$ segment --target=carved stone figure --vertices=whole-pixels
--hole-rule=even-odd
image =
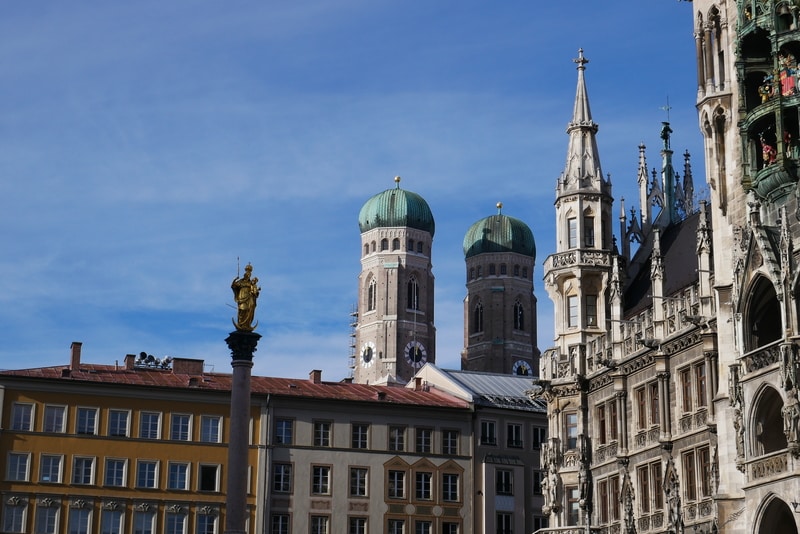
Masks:
[[[736,432],[736,443],[737,457],[744,458],[744,436],[745,430],[743,418],[740,408],[735,408],[734,419],[733,425]]]
[[[237,330],[250,332],[254,330],[257,325],[252,324],[255,316],[256,302],[261,289],[258,285],[258,277],[251,277],[253,268],[249,262],[245,269],[245,273],[241,278],[237,276],[233,281],[231,285],[237,305],[238,312],[237,317],[233,322]]]
[[[796,444],[800,436],[800,402],[798,402],[796,391],[793,389],[788,392],[788,398],[786,404],[782,409],[782,413],[784,418],[784,432],[788,442]]]

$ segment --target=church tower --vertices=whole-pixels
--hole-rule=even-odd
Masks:
[[[587,341],[605,330],[609,306],[607,289],[610,281],[613,240],[612,235],[612,208],[611,183],[602,174],[596,141],[598,126],[592,119],[584,76],[587,60],[580,49],[577,60],[578,80],[573,116],[567,128],[569,139],[566,167],[557,184],[556,213],[556,253],[549,256],[545,263],[545,285],[555,307],[555,324],[557,348],[564,358],[569,358],[573,373],[586,373],[580,349]]]
[[[463,246],[466,261],[467,281],[467,296],[464,302],[464,347],[461,366],[463,370],[522,375],[533,375],[538,369],[539,351],[537,347],[536,306],[532,280],[535,263],[535,243],[530,228],[521,220],[502,214],[502,203],[497,203],[498,213],[480,220],[471,226],[465,236]]]
[[[432,243],[435,227],[433,216],[427,202],[418,194],[400,188],[400,177],[395,177],[396,187],[375,195],[364,204],[359,214],[362,253],[357,320],[355,333],[357,353],[354,366],[354,382],[368,384],[409,381],[420,367],[427,362],[435,363],[434,286],[431,259]]]

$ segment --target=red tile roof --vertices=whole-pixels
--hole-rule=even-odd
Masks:
[[[469,403],[433,388],[427,391],[395,386],[381,386],[321,381],[316,383],[309,379],[301,379],[251,376],[251,394],[256,395],[266,395],[321,399],[417,405],[432,407],[469,408]],[[232,375],[220,373],[176,374],[170,369],[159,369],[140,367],[129,369],[117,366],[81,363],[79,369],[70,370],[68,366],[62,366],[0,371],[0,378],[10,377],[104,384],[138,387],[157,387],[207,391],[227,392],[231,390]]]

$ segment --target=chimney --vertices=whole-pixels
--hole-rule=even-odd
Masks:
[[[414,377],[414,390],[417,391],[421,391],[423,390],[422,386],[423,382],[422,377]]]
[[[127,354],[125,357],[124,362],[124,366],[126,370],[133,370],[134,368],[134,364],[136,356],[132,354]]]
[[[320,370],[312,370],[309,375],[309,379],[312,383],[317,384],[321,383],[321,379],[322,371]]]
[[[202,375],[204,371],[204,360],[200,359],[183,358],[175,357],[172,362],[172,370],[173,374],[189,374]]]
[[[82,342],[73,341],[71,345],[71,353],[70,370],[77,370],[80,368],[81,360],[81,352]]]
[[[386,392],[384,391],[378,391],[377,394],[377,399],[381,401],[385,400],[386,398]]]

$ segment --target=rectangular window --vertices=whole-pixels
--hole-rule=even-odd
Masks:
[[[40,457],[40,482],[45,483],[61,483],[62,479],[62,470],[63,456],[59,455],[43,454]]]
[[[43,427],[43,432],[61,433],[65,433],[65,422],[66,406],[61,406],[47,405],[45,407]]]
[[[432,440],[433,430],[429,428],[416,428],[416,452],[421,453],[428,453],[432,452]]]
[[[114,437],[127,437],[129,432],[129,411],[125,410],[109,410],[108,419],[108,435]]]
[[[219,491],[219,465],[211,464],[200,464],[198,470],[198,491],[212,491],[214,492]]]
[[[45,506],[41,504],[37,506],[35,521],[35,534],[56,534],[58,526],[58,515],[59,509],[55,506]]]
[[[610,518],[611,522],[620,520],[619,506],[620,504],[619,491],[619,476],[614,476],[609,478],[609,500]]]
[[[94,465],[95,457],[83,457],[77,456],[73,458],[73,463],[72,484],[87,485],[93,484]]]
[[[442,473],[442,501],[455,502],[459,501],[459,475],[454,473]]]
[[[609,511],[608,507],[609,503],[608,486],[608,480],[602,480],[598,482],[598,505],[600,514],[599,515],[599,520],[600,524],[604,524],[608,523],[609,515]]]
[[[143,439],[158,439],[159,435],[159,429],[161,425],[161,414],[158,412],[142,412],[139,416],[139,437]]]
[[[184,462],[170,462],[168,465],[168,489],[175,490],[189,490],[189,464]]]
[[[101,516],[101,527],[100,534],[123,534],[123,511],[119,510],[103,509]]]
[[[361,517],[349,517],[349,523],[348,534],[367,534],[367,518]]]
[[[647,466],[637,468],[637,473],[639,489],[639,502],[642,514],[650,514],[650,497],[649,474],[649,467]]]
[[[594,247],[595,243],[594,218],[586,215],[583,219],[584,231],[584,246],[588,248],[590,247]]]
[[[25,521],[26,506],[22,504],[13,504],[6,502],[3,506],[3,532],[8,533],[24,533]]]
[[[497,512],[496,517],[496,522],[497,526],[496,531],[497,534],[513,534],[513,517],[511,513],[505,512]]]
[[[168,511],[165,516],[165,534],[185,534],[187,515],[182,512],[170,512]]]
[[[29,453],[9,453],[6,478],[9,481],[27,481],[29,474],[28,470],[30,455]]]
[[[191,423],[191,416],[188,414],[171,414],[170,440],[186,441],[190,441]]]
[[[428,472],[417,472],[415,475],[415,495],[417,500],[432,500],[432,473]]]
[[[695,375],[697,407],[706,407],[706,372],[705,363],[700,363],[694,367]]]
[[[350,496],[359,497],[363,497],[367,496],[368,468],[358,467],[356,468],[350,468]]]
[[[330,421],[314,421],[314,446],[319,447],[331,447],[331,430],[332,426]]]
[[[405,451],[405,427],[399,426],[390,426],[389,429],[389,447],[388,447],[390,451]]]
[[[498,469],[495,474],[496,484],[496,493],[499,495],[513,495],[513,471]]]
[[[597,327],[597,295],[586,295],[585,299],[586,317],[586,322],[588,327]]]
[[[79,434],[94,435],[96,432],[97,408],[91,408],[79,407],[77,410],[76,433]]]
[[[611,441],[618,440],[618,423],[617,425],[618,417],[617,406],[617,402],[615,399],[608,402],[608,415],[609,419],[608,423],[609,431],[609,438]]]
[[[692,412],[692,397],[693,393],[691,368],[685,368],[679,372],[680,378],[682,401],[682,406],[683,412]]]
[[[576,486],[567,486],[565,489],[566,500],[567,524],[570,526],[577,526],[580,518],[580,489]]]
[[[352,426],[352,440],[351,444],[352,448],[363,449],[368,448],[368,436],[369,424],[355,423]]]
[[[277,419],[275,423],[275,444],[293,444],[293,421],[290,419]]]
[[[270,532],[273,534],[290,534],[289,518],[289,514],[273,514],[271,522],[272,527]]]
[[[11,427],[12,430],[23,431],[33,431],[33,404],[21,403],[14,403],[12,408]]]
[[[388,473],[388,497],[395,499],[405,499],[405,471],[390,471]]]
[[[566,431],[567,441],[567,449],[577,449],[578,427],[578,420],[577,413],[572,412],[565,414]]]
[[[698,469],[700,477],[700,493],[701,497],[711,497],[711,464],[710,451],[708,447],[704,447],[697,450],[698,461]]]
[[[330,466],[312,466],[312,494],[325,495],[330,494]]]
[[[217,516],[209,513],[201,513],[196,516],[197,525],[196,534],[218,534],[217,525]],[[288,525],[288,515],[287,518],[287,527],[285,531],[272,529],[274,530],[270,531],[274,534],[289,534]]]
[[[405,524],[404,520],[396,519],[388,519],[388,534],[405,534]]]
[[[695,501],[697,498],[697,480],[695,462],[695,456],[694,451],[683,453],[682,458],[684,477],[683,483],[684,489],[684,498],[688,501]]]
[[[459,534],[459,524],[457,523],[444,522],[442,525],[442,534]]]
[[[578,244],[578,237],[577,218],[569,218],[567,222],[568,224],[568,248],[572,249],[577,248]]]
[[[606,409],[605,405],[598,405],[595,410],[598,428],[598,440],[600,444],[605,444],[607,441],[606,414]]]
[[[510,423],[507,426],[507,447],[516,448],[523,448],[522,429],[522,424]]]
[[[292,489],[292,465],[284,463],[275,463],[273,466],[273,491],[277,493],[291,493]]]
[[[547,440],[547,429],[544,427],[533,427],[532,432],[533,432],[532,443],[532,449],[541,449],[541,444]]]
[[[122,487],[126,485],[126,472],[127,460],[116,458],[107,458],[105,461],[104,484],[105,486]]]
[[[137,470],[136,487],[141,488],[148,488],[152,489],[157,487],[158,466],[158,462],[154,460],[139,460],[137,463]]]
[[[201,418],[201,426],[200,441],[207,443],[221,443],[221,417],[217,416],[211,416],[203,415]],[[290,440],[291,440],[291,433],[290,435]]]
[[[542,495],[542,481],[544,477],[544,473],[538,469],[534,469],[532,478],[533,482],[533,495]]]
[[[432,534],[432,522],[425,520],[415,520],[415,534]]]
[[[329,534],[329,517],[325,516],[311,516],[311,534]]]
[[[658,382],[654,382],[649,385],[650,418],[652,426],[659,424],[659,399]]]
[[[153,534],[156,515],[156,511],[135,511],[133,518],[133,530],[134,534]]]
[[[444,430],[442,436],[443,454],[450,455],[457,455],[458,451],[459,431],[455,430]]]
[[[496,426],[494,421],[481,421],[481,444],[486,445],[496,445],[497,441],[496,432]]]
[[[578,295],[569,295],[567,298],[567,306],[568,314],[567,321],[568,327],[578,327]]]
[[[637,409],[637,425],[639,429],[647,429],[647,397],[645,388],[642,387],[635,390],[635,394]]]
[[[69,511],[69,523],[68,530],[69,534],[88,534],[90,521],[91,510],[87,508],[71,508]]]
[[[654,510],[660,510],[664,508],[663,492],[662,485],[662,472],[660,462],[651,463],[651,481],[653,490],[652,493]]]

